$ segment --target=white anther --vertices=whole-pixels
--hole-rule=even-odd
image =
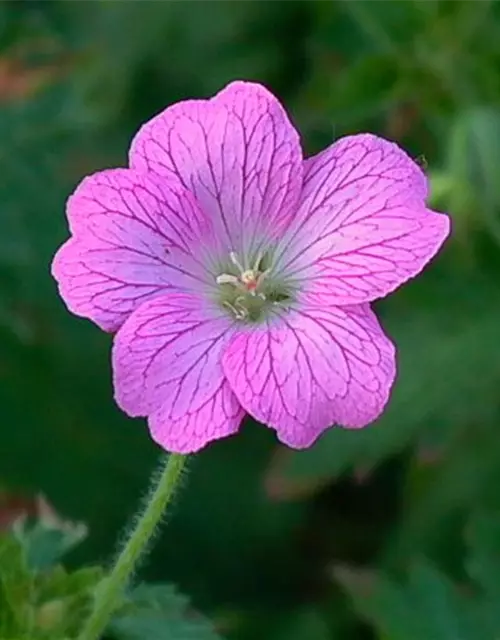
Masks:
[[[224,273],[216,277],[216,280],[217,284],[227,284],[236,285],[236,287],[239,283],[239,279],[235,276],[230,274],[226,274]]]

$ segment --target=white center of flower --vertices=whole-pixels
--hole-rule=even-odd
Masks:
[[[283,304],[290,300],[290,291],[281,283],[273,282],[270,269],[263,266],[267,260],[263,253],[258,253],[254,259],[245,265],[241,263],[236,253],[232,251],[229,255],[229,262],[225,271],[216,277],[217,284],[221,285],[219,303],[237,319],[250,322],[256,322],[263,318],[270,309]]]
[[[263,254],[258,254],[251,268],[244,268],[235,252],[230,252],[229,257],[231,262],[238,274],[223,273],[216,277],[217,284],[222,285],[229,285],[233,288],[234,295],[230,295],[228,299],[223,300],[222,304],[233,313],[237,319],[246,320],[256,308],[261,306],[257,301],[265,302],[266,298],[261,286],[269,270],[260,271]]]
[[[262,260],[262,255],[258,254],[254,264],[253,268],[247,269],[243,268],[236,254],[232,251],[229,258],[238,271],[240,275],[235,275],[227,273],[223,273],[216,277],[217,284],[230,284],[245,293],[265,298],[264,294],[258,292],[259,287],[269,271],[259,271],[260,264]]]

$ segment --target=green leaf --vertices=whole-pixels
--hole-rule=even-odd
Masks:
[[[30,620],[29,609],[33,594],[33,581],[27,567],[26,561],[22,546],[12,535],[4,534],[0,537],[0,632],[7,634],[9,633],[22,635],[29,630]]]
[[[219,640],[220,636],[215,632],[212,624],[205,618],[199,614],[192,611],[189,606],[189,599],[179,593],[173,585],[167,584],[142,584],[131,591],[128,604],[124,608],[122,613],[116,616],[111,626],[111,632],[119,640]]]
[[[420,640],[427,638],[425,624],[416,613],[414,609],[402,590],[395,582],[384,576],[379,576],[366,571],[361,571],[344,568],[336,568],[335,576],[351,597],[353,605],[357,613],[374,627],[381,636],[390,640]]]
[[[56,567],[47,572],[45,563],[37,563],[33,568],[28,566],[26,555],[27,547],[20,538],[18,526],[16,533],[4,534],[0,539],[0,634],[18,634],[19,639],[29,633],[41,639],[52,640],[65,637],[77,632],[88,610],[89,602],[93,591],[102,574],[101,568],[86,568],[70,573],[61,567]],[[52,559],[55,554],[51,551]]]
[[[500,573],[500,515],[498,511],[493,512],[482,509],[475,511],[471,516],[466,531],[466,539],[469,549],[466,561],[466,568],[470,576],[479,586],[478,601],[478,617],[492,629],[491,637],[495,636],[500,628],[500,583],[499,579]]]
[[[500,600],[500,513],[481,511],[474,514],[471,518],[466,534],[470,549],[467,564],[468,572],[478,583],[489,597],[498,604]],[[496,608],[499,612],[499,626],[500,624],[500,609]]]
[[[500,163],[500,110],[487,107],[477,107],[459,113],[452,125],[449,139],[447,171],[455,185],[453,197],[449,202],[452,211],[466,213],[465,206],[475,201],[478,205],[475,211],[468,213],[481,216],[493,237],[500,243],[500,182],[498,178]]]
[[[34,525],[24,522],[19,523],[15,528],[16,535],[24,549],[29,567],[36,571],[42,571],[52,566],[65,554],[71,549],[81,543],[87,537],[87,528],[82,523],[75,524],[67,522],[46,521],[40,518]]]
[[[458,420],[455,429],[450,430],[447,443],[441,428],[427,434],[429,444],[440,447],[439,462],[428,465],[415,459],[409,471],[405,501],[405,508],[398,526],[386,547],[386,560],[397,563],[405,562],[408,555],[418,550],[440,558],[446,563],[460,561],[462,545],[462,523],[469,512],[490,504],[498,504],[498,493],[495,488],[499,481],[498,452],[500,445],[500,435],[493,414],[477,415],[475,421],[471,416],[469,425]],[[489,382],[478,371],[475,375],[486,391]],[[460,394],[457,394],[457,406],[460,406]],[[468,362],[473,363],[472,359],[468,356]]]
[[[102,579],[104,575],[104,568],[95,566],[97,567],[84,567],[73,572],[68,575],[66,585],[66,594],[78,594],[92,591]]]
[[[50,571],[38,575],[36,580],[37,596],[36,616],[37,627],[51,639],[57,635],[69,635],[76,634],[88,612],[89,606],[95,589],[104,574],[101,567],[88,567],[69,573],[61,567],[56,567]]]
[[[188,620],[168,617],[157,612],[140,612],[136,614],[119,618],[111,625],[111,631],[118,640],[218,640],[219,637],[208,623],[195,620]]]
[[[176,612],[187,608],[189,604],[189,598],[179,592],[175,585],[167,583],[158,583],[152,584],[142,583],[133,589],[129,596],[131,602],[134,606],[139,608],[144,607],[162,611],[166,613],[170,611]]]
[[[86,567],[70,572],[61,566],[57,566],[50,571],[38,575],[36,579],[36,584],[39,601],[52,600],[60,598],[78,596],[82,594],[88,595],[94,590],[104,575],[104,571],[102,567]]]
[[[469,597],[461,595],[445,576],[432,566],[422,561],[412,565],[407,582],[400,582],[384,575],[364,574],[343,570],[337,572],[337,577],[349,593],[356,611],[374,626],[378,633],[390,640],[483,640],[487,637],[484,627],[480,626],[476,612],[476,603]]]
[[[319,609],[313,607],[309,607],[290,613],[286,617],[286,623],[277,631],[271,635],[272,640],[334,640],[337,636],[332,636],[332,631],[324,616]]]

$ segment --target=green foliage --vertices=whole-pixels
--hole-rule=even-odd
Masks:
[[[483,510],[474,514],[470,521],[466,536],[470,547],[470,552],[466,562],[466,567],[469,574],[478,584],[495,614],[498,628],[500,628],[500,611],[498,604],[500,597],[500,512],[491,513]]]
[[[469,576],[458,584],[453,584],[443,572],[421,559],[411,563],[406,579],[397,579],[383,571],[373,572],[338,569],[334,574],[351,596],[353,605],[360,615],[376,628],[381,637],[391,640],[420,640],[427,637],[436,640],[485,640],[496,637],[500,628],[500,610],[498,606],[500,549],[500,522],[498,513],[479,512],[473,515],[470,522],[469,546],[466,564]]]
[[[69,640],[76,638],[91,605],[94,591],[105,575],[101,567],[88,567],[69,572],[58,562],[69,549],[82,541],[85,534],[81,525],[48,522],[42,518],[29,526],[24,519],[16,522],[12,532],[0,535],[0,638],[28,638],[32,640]],[[211,623],[191,608],[189,602],[172,584],[140,584],[131,589],[116,613],[108,631],[117,640],[220,640]]]
[[[436,640],[477,640],[486,638],[485,629],[481,629],[474,618],[467,599],[456,592],[445,576],[427,564],[416,564],[411,570],[407,582],[401,583],[384,576],[362,576],[366,579],[373,579],[368,595],[362,587],[359,593],[355,578],[344,574],[343,581],[350,591],[354,605],[360,613],[364,617],[376,627],[381,637],[389,639],[412,640],[420,640],[424,638],[432,638]]]
[[[292,614],[286,615],[286,620],[282,622],[279,630],[274,637],[277,640],[301,640],[304,638],[311,640],[332,640],[332,631],[327,622],[323,613],[312,607],[308,607],[299,610]],[[338,637],[335,634],[334,638]]]
[[[500,187],[498,179],[498,168],[500,164],[500,109],[489,107],[475,107],[459,113],[451,128],[449,150],[447,162],[448,171],[454,187],[449,199],[459,214],[466,215],[466,206],[473,202],[482,216],[482,222],[495,239],[500,243],[500,220],[498,214],[500,206]]]
[[[116,616],[111,627],[111,631],[118,640],[220,640],[220,636],[216,634],[211,623],[207,620],[189,609],[189,600],[181,594],[170,584],[142,584],[132,590],[129,596],[129,602],[124,607],[123,612]]]
[[[44,519],[40,519],[33,524],[28,524],[24,519],[15,523],[14,530],[25,556],[28,566],[37,571],[42,571],[51,566],[58,561],[72,548],[80,543],[88,535],[84,524],[60,523]]]
[[[192,464],[180,502],[139,578],[153,581],[131,592],[130,600],[114,621],[115,638],[165,637],[210,638],[216,633],[168,583],[179,584],[230,640],[365,640],[368,623],[370,636],[382,640],[485,639],[498,637],[499,561],[500,404],[499,326],[500,152],[500,3],[496,0],[273,1],[191,0],[187,2],[33,2],[0,2],[0,407],[0,481],[2,489],[45,494],[69,517],[87,522],[92,535],[76,547],[81,531],[24,525],[0,545],[0,639],[70,636],[79,623],[101,569],[81,569],[111,556],[116,538],[144,490],[157,453],[142,422],[127,420],[113,404],[109,364],[110,338],[66,312],[49,275],[50,259],[67,234],[64,212],[65,199],[82,176],[105,167],[125,165],[128,141],[140,124],[172,101],[211,94],[235,77],[264,81],[281,97],[301,131],[306,153],[314,153],[342,134],[368,130],[399,141],[415,157],[426,157],[431,188],[430,205],[453,215],[453,237],[425,275],[376,306],[382,322],[398,346],[399,376],[388,410],[376,424],[362,431],[331,430],[310,450],[294,453],[279,446],[272,432],[249,420],[238,437],[211,446]],[[328,578],[330,567],[342,565],[342,589]],[[67,569],[54,566],[67,550]]]
[[[102,576],[102,570],[98,568],[83,568],[69,573],[56,562],[72,546],[82,539],[81,528],[67,525],[63,528],[39,520],[32,527],[21,521],[16,522],[14,533],[4,533],[0,538],[0,638],[25,638],[45,640],[61,640],[76,636],[90,604],[93,591]]]
[[[4,535],[0,540],[0,565],[2,569],[0,576],[1,586],[0,612],[1,618],[1,624],[0,629],[3,634],[10,634],[21,633],[25,631],[25,622],[28,617],[28,611],[33,584],[21,546],[14,538]]]

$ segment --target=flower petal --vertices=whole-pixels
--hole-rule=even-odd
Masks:
[[[167,450],[183,453],[193,452],[205,446],[209,441],[221,438],[236,432],[245,413],[224,378],[220,364],[221,352],[232,332],[232,326],[227,316],[207,307],[199,297],[183,294],[171,294],[156,298],[141,305],[124,324],[116,335],[113,348],[113,363],[115,398],[119,406],[130,416],[148,416],[152,437]]]
[[[223,355],[223,370],[233,390],[244,409],[260,421],[276,429],[279,439],[291,447],[302,448],[309,447],[325,429],[335,424],[347,427],[362,427],[376,419],[381,413],[387,401],[395,375],[395,349],[383,332],[368,304],[350,307],[327,309],[311,308],[292,310],[264,326],[234,335]]]
[[[343,138],[321,153],[305,162],[304,189],[296,226],[285,241],[279,268],[289,275],[307,281],[306,288],[315,302],[339,305],[354,304],[370,301],[384,296],[421,271],[426,264],[437,252],[448,235],[450,227],[449,218],[426,208],[427,184],[425,176],[417,164],[395,144],[372,135],[363,134]]]
[[[123,169],[102,171],[85,179],[68,200],[67,212],[70,228],[74,236],[61,247],[53,260],[52,273],[58,282],[61,295],[72,312],[91,319],[104,330],[115,331],[139,304],[171,288],[198,289],[206,282],[210,286],[213,282],[204,266],[194,258],[190,247],[194,243],[199,244],[199,238],[211,236],[210,226],[199,209],[192,195],[179,184]]]
[[[180,178],[183,184],[195,194],[201,206],[214,222],[219,237],[223,238],[225,250],[250,251],[254,242],[281,232],[296,211],[302,185],[302,157],[298,135],[277,99],[261,85],[245,82],[233,82],[210,100],[191,100],[178,103],[168,108],[142,127],[132,142],[130,153],[130,166],[137,170],[154,172],[161,176],[174,176]]]

